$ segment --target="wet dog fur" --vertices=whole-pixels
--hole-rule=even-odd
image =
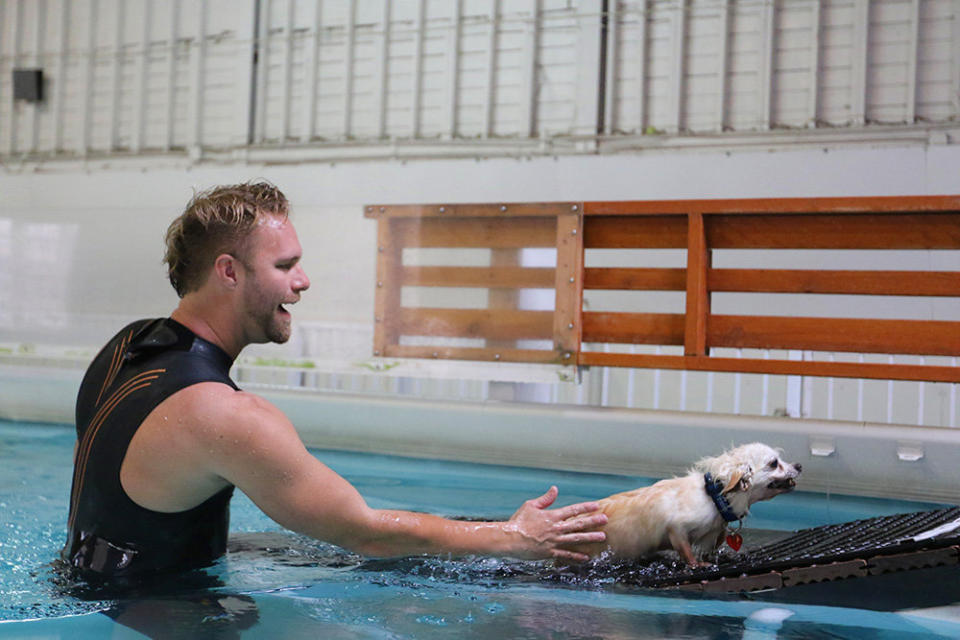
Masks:
[[[577,546],[576,550],[594,557],[626,559],[638,559],[662,550],[674,549],[689,565],[699,566],[708,565],[703,558],[717,550],[723,542],[727,525],[713,500],[705,490],[704,474],[708,472],[722,484],[722,494],[727,500],[734,513],[742,518],[747,515],[752,504],[794,490],[802,465],[783,462],[778,451],[762,443],[751,443],[731,449],[718,456],[705,458],[696,463],[686,476],[662,480],[651,486],[617,494],[598,501],[609,520],[602,529],[606,534],[606,541]]]

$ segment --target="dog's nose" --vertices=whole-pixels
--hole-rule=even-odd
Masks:
[[[795,463],[794,466],[797,472],[800,473],[802,470],[802,465],[799,463]]]

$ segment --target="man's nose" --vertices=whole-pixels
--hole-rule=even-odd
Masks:
[[[310,286],[310,281],[301,265],[297,265],[297,272],[293,287],[297,292],[307,290]]]

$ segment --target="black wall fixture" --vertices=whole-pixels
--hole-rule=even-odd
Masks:
[[[20,69],[13,69],[13,85],[14,99],[38,103],[43,101],[43,73],[42,69],[34,68],[22,68]]]

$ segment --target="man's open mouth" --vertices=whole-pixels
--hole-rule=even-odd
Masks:
[[[795,479],[791,478],[786,478],[782,479],[773,481],[768,484],[768,488],[772,489],[789,491],[794,489],[796,485]]]

